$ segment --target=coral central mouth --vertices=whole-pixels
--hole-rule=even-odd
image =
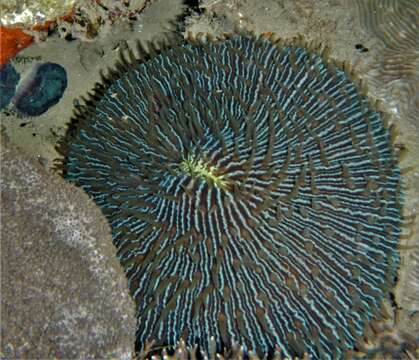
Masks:
[[[188,155],[188,157],[181,162],[178,169],[179,174],[186,174],[194,178],[200,178],[213,185],[223,190],[227,190],[231,184],[226,180],[225,175],[221,175],[216,167],[210,165],[206,163],[202,160],[193,155]]]

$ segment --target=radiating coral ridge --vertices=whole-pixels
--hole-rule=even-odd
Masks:
[[[370,103],[350,74],[299,40],[287,43],[268,37],[235,34],[219,40],[190,40],[183,44],[151,46],[149,54],[140,46],[141,60],[136,60],[132,52],[102,84],[98,85],[86,105],[78,108],[75,119],[59,149],[64,156],[61,166],[65,178],[83,188],[101,208],[111,224],[115,244],[137,306],[137,350],[142,351],[153,341],[153,348],[176,344],[181,338],[209,353],[213,336],[218,350],[241,342],[245,352],[253,351],[260,355],[278,353],[285,357],[304,356],[326,359],[342,357],[346,350],[354,347],[367,322],[379,313],[381,300],[388,297],[399,262],[397,247],[399,238],[402,201],[400,175],[390,133],[382,116]]]

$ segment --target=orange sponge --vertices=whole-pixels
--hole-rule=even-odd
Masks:
[[[4,65],[20,51],[29,46],[33,41],[33,37],[27,34],[20,28],[15,28],[0,26],[0,68]]]

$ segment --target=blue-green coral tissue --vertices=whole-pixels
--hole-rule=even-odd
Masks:
[[[114,241],[137,305],[137,348],[141,350],[154,339],[154,346],[173,345],[181,338],[207,352],[213,335],[219,350],[237,342],[261,355],[279,351],[284,357],[301,356],[305,352],[313,358],[329,359],[342,357],[346,350],[353,348],[365,325],[378,311],[392,284],[399,262],[397,248],[400,232],[401,210],[400,172],[385,122],[346,72],[300,42],[284,43],[261,37],[234,35],[222,41],[191,42],[166,48],[143,60],[124,67],[104,86],[100,96],[81,110],[63,148],[63,175],[91,195],[111,223]]]

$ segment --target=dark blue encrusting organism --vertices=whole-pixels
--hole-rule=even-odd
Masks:
[[[67,86],[67,75],[65,70],[61,65],[54,63],[41,63],[43,64],[36,65],[28,76],[19,87],[13,101],[16,110],[23,116],[38,116],[45,112],[60,100]]]
[[[285,356],[301,356],[305,351],[313,358],[341,358],[347,349],[353,348],[365,325],[380,310],[380,303],[392,287],[399,260],[397,248],[400,231],[401,211],[400,172],[391,142],[391,136],[381,115],[371,105],[349,73],[326,59],[301,42],[283,43],[272,38],[235,35],[219,41],[191,41],[147,53],[140,47],[143,58],[137,61],[130,51],[130,62],[124,60],[111,75],[98,85],[84,107],[79,107],[73,122],[59,148],[64,157],[59,166],[68,180],[83,188],[101,208],[112,228],[114,242],[138,307],[137,349],[141,350],[154,339],[153,346],[172,345],[181,338],[207,352],[213,336],[219,350],[236,342],[260,354],[272,353],[275,349]]]
[[[0,68],[0,110],[7,106],[10,102],[13,96],[15,95],[16,87],[20,79],[20,76],[15,69],[9,62],[7,64]]]

